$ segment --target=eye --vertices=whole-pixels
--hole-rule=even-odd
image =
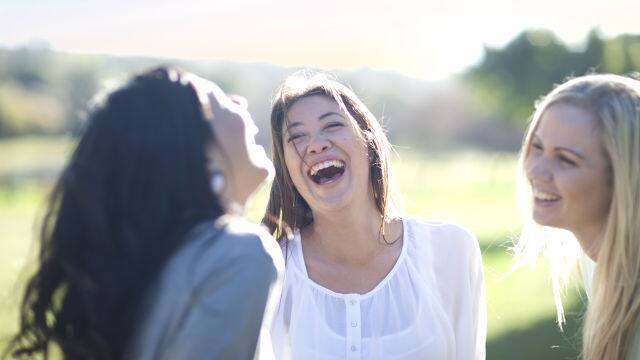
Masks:
[[[559,155],[558,157],[561,162],[566,165],[572,166],[576,166],[577,164],[576,162],[567,157],[563,155]]]
[[[325,129],[328,129],[342,127],[345,125],[339,122],[330,122],[332,123],[328,123],[325,127]]]
[[[535,142],[531,144],[531,151],[535,153],[541,153],[543,150],[542,144]]]
[[[300,139],[304,137],[305,136],[304,134],[296,133],[290,135],[287,140],[288,143],[295,142]]]

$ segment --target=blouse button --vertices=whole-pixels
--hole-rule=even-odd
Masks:
[[[351,301],[350,299],[350,303],[352,306],[356,305],[356,300],[352,299]]]
[[[350,351],[356,351],[357,349],[358,348],[354,345],[352,345],[350,349],[352,350]]]
[[[352,327],[357,327],[358,324],[357,321],[352,321],[351,324]]]

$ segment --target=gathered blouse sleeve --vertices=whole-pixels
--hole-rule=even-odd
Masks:
[[[432,223],[430,240],[432,253],[431,259],[433,263],[442,303],[450,319],[455,340],[456,359],[463,360],[481,360],[486,358],[486,329],[487,325],[486,304],[483,276],[482,258],[478,242],[474,235],[460,226],[444,223],[439,225]]]

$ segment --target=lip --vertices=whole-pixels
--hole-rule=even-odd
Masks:
[[[338,157],[321,157],[323,158],[318,158],[311,162],[305,167],[304,171],[307,176],[311,168],[312,168],[318,164],[322,163],[326,161],[330,161],[334,160],[339,161],[345,164],[345,169],[346,167],[346,161]]]
[[[550,207],[555,205],[559,203],[561,199],[553,200],[544,200],[536,198],[534,198],[534,203],[536,207]]]
[[[537,188],[532,189],[533,195],[533,199],[536,206],[545,207],[549,207],[554,205],[558,203],[562,200],[562,197],[554,192],[541,189]]]
[[[314,186],[323,187],[331,185],[336,183],[340,181],[345,175],[348,170],[346,161],[338,157],[326,156],[328,157],[317,158],[312,161],[309,165],[304,168],[304,174]],[[341,161],[344,165],[344,169],[343,173],[339,176],[321,184],[316,183],[311,177],[309,173],[310,169],[317,165],[327,161]]]

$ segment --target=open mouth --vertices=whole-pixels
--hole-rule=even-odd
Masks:
[[[557,195],[549,193],[534,189],[533,191],[533,195],[536,202],[545,203],[552,203],[557,201],[561,199],[561,197]]]
[[[340,160],[329,160],[314,165],[309,169],[308,174],[311,179],[315,183],[320,185],[332,182],[340,178],[343,174],[345,170],[345,163]]]

